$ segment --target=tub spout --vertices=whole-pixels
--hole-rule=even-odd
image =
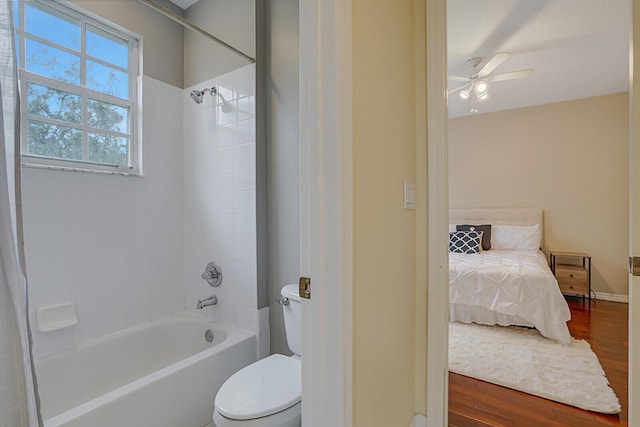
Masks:
[[[196,308],[198,309],[202,309],[205,307],[218,304],[217,303],[217,299],[216,295],[213,295],[209,297],[202,300],[198,300],[198,302]]]

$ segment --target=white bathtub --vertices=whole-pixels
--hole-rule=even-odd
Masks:
[[[213,323],[198,315],[186,312],[179,315],[142,325],[91,341],[75,349],[39,357],[35,362],[45,427],[202,427],[211,423],[214,397],[225,380],[233,373],[257,359],[256,336],[247,332]],[[212,343],[205,341],[205,332],[208,328],[214,332],[214,339]]]

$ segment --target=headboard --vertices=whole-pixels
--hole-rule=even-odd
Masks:
[[[449,224],[479,224],[522,225],[531,225],[540,224],[541,234],[541,246],[544,246],[544,235],[543,210],[538,208],[451,208],[449,211]]]

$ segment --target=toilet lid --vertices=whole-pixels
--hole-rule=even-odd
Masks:
[[[234,374],[222,385],[215,399],[215,407],[219,414],[227,418],[238,420],[248,420],[267,416],[285,410],[301,401],[301,364],[300,360],[278,354],[274,354],[240,370]]]

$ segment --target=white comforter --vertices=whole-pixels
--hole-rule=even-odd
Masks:
[[[476,254],[465,254],[449,253],[449,279],[450,303],[481,307],[485,309],[513,316],[518,316],[532,324],[546,337],[557,340],[564,344],[569,343],[571,339],[566,323],[571,317],[569,308],[547,263],[544,254],[539,251],[519,251],[492,250]]]

